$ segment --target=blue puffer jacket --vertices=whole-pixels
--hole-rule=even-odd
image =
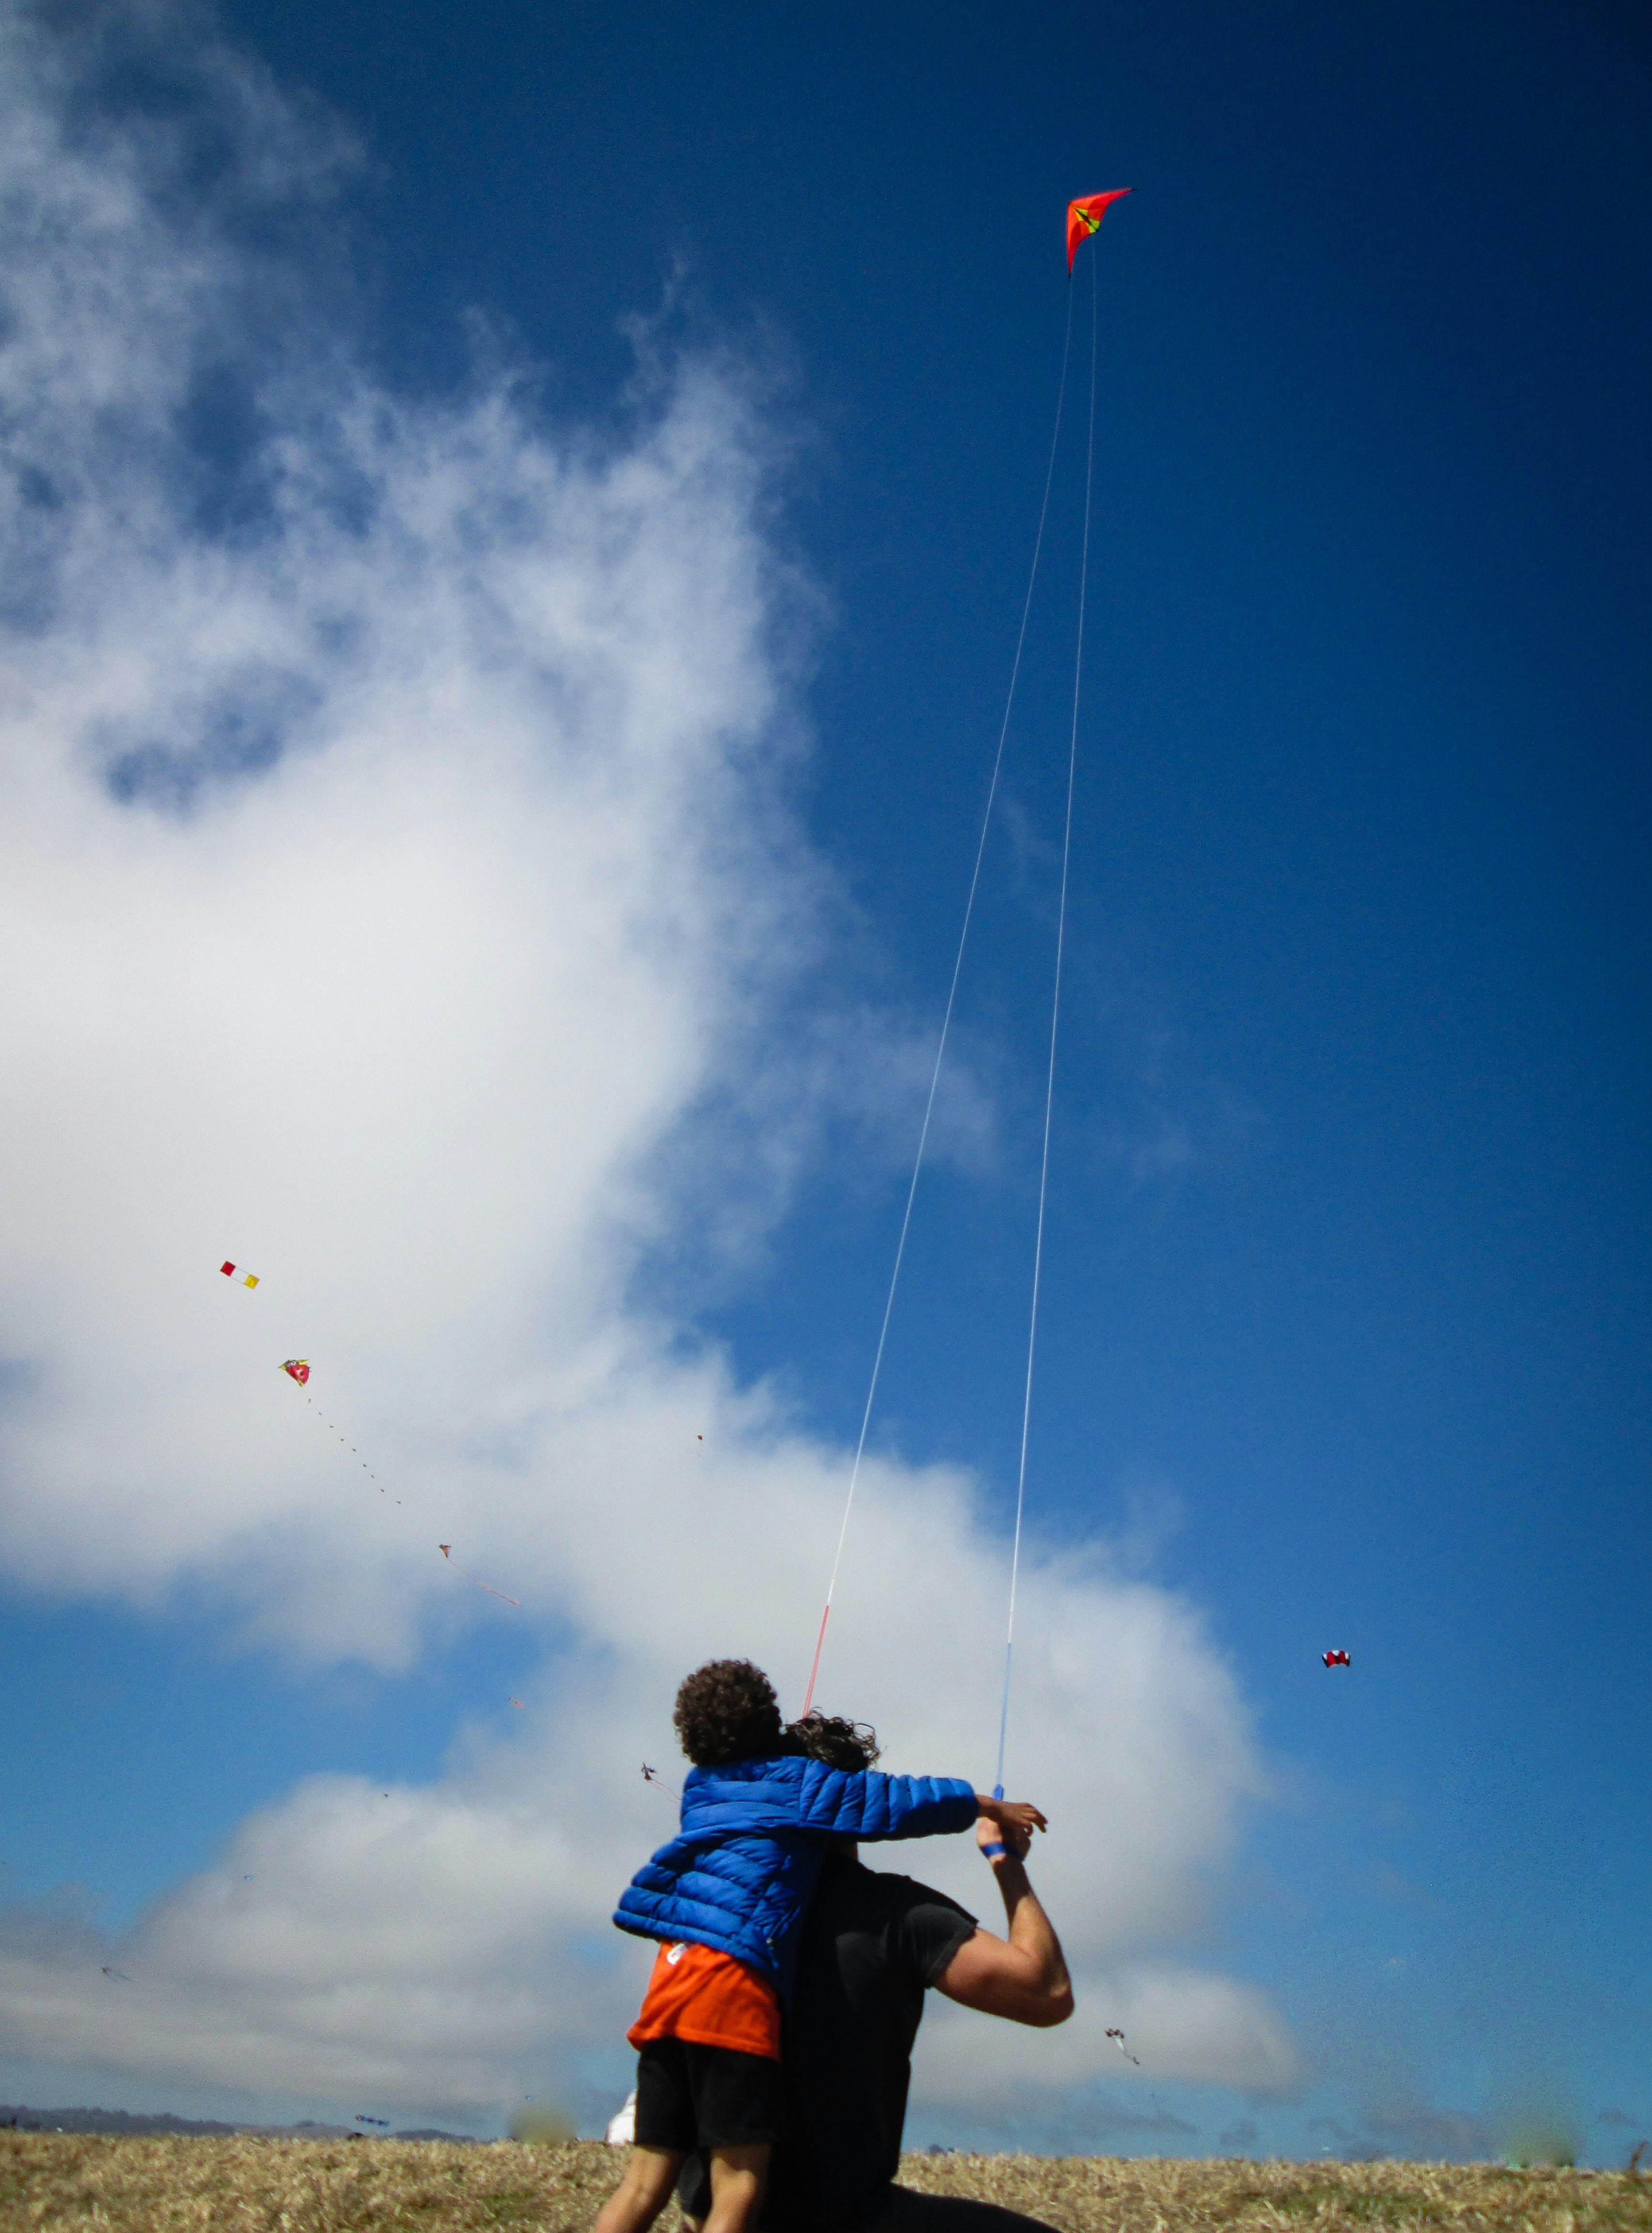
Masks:
[[[660,1940],[699,1943],[735,1956],[790,1995],[801,1924],[819,1878],[828,1835],[875,1842],[966,1830],[977,1819],[974,1788],[964,1781],[836,1770],[802,1757],[783,1757],[689,1771],[683,1787],[680,1834],[642,1866],[623,1895],[613,1921],[623,1930]]]

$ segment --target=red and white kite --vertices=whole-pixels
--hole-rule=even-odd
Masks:
[[[322,1415],[315,1404],[315,1399],[306,1395],[307,1405],[315,1409],[318,1422],[356,1458],[382,1496],[387,1493],[366,1460],[361,1460],[357,1446],[348,1443],[347,1436]],[[443,1557],[454,1570],[482,1592],[515,1607],[521,1602],[470,1573],[452,1558],[452,1544],[443,1543],[438,1546]],[[307,1386],[311,1369],[308,1359],[289,1358],[280,1367],[301,1389]],[[511,1704],[518,1707],[524,1702],[512,1698]],[[396,1497],[394,1503],[400,1507],[403,1500]]]
[[[1349,1652],[1345,1650],[1333,1650],[1323,1654],[1324,1663],[1327,1669],[1338,1666],[1350,1667],[1351,1663]]]
[[[1129,193],[1133,190],[1125,187],[1071,200],[1067,208],[1067,247],[1070,275],[1078,248],[1085,238],[1097,231],[1106,210],[1114,202]]]
[[[243,1272],[237,1282],[249,1289],[256,1288],[259,1282],[257,1276],[247,1274]],[[238,1267],[231,1261],[226,1260],[221,1266],[222,1274],[227,1278],[236,1279]]]

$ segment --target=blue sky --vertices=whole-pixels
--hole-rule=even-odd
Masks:
[[[1164,1758],[1189,1796],[1162,1833],[1186,1840],[1174,1912],[1120,1899],[1096,1977],[1143,1995],[1141,2080],[1082,2056],[1042,2077],[1031,2062],[1007,2110],[949,2075],[940,2047],[918,2138],[1006,2135],[1030,2145],[1477,2152],[1500,2143],[1534,2103],[1574,2122],[1592,2158],[1610,2160],[1650,2118],[1646,1553],[1647,192],[1638,132],[1652,49],[1629,8],[983,10],[235,7],[50,71],[33,97],[71,122],[56,160],[88,160],[89,117],[136,177],[166,255],[198,250],[191,192],[209,213],[216,335],[147,451],[137,407],[121,472],[153,475],[176,544],[97,530],[122,582],[229,550],[286,614],[291,573],[380,642],[344,557],[246,495],[272,426],[346,426],[353,397],[410,427],[384,486],[432,491],[470,471],[490,408],[519,413],[520,444],[499,438],[495,537],[548,555],[533,596],[490,579],[491,610],[513,617],[455,665],[498,734],[556,670],[568,753],[616,752],[598,710],[633,687],[632,635],[668,679],[634,682],[645,729],[705,641],[734,647],[704,686],[711,745],[638,784],[615,822],[643,886],[674,876],[680,830],[700,881],[673,929],[537,926],[508,960],[461,959],[450,1030],[419,1056],[450,1075],[502,981],[522,1003],[541,952],[601,953],[569,1124],[595,1112],[566,1210],[524,1214],[524,1257],[491,1304],[475,1225],[452,1211],[451,1323],[399,1299],[387,1318],[359,1282],[394,1268],[470,1122],[408,1149],[372,1214],[357,1212],[377,1140],[396,1134],[396,1102],[289,1106],[217,1181],[162,1190],[211,1253],[270,1253],[253,1307],[308,1297],[312,1318],[361,1359],[353,1415],[473,1456],[527,1435],[514,1393],[445,1411],[443,1357],[475,1376],[499,1348],[491,1312],[530,1294],[521,1356],[500,1389],[554,1380],[581,1344],[658,1344],[612,1416],[677,1401],[671,1374],[710,1374],[758,1514],[791,1513],[762,1467],[801,1449],[797,1575],[789,1542],[704,1583],[712,1649],[745,1591],[773,1598],[758,1649],[800,1691],[818,1596],[810,1561],[852,1442],[1004,695],[1049,439],[1067,289],[1060,217],[1069,195],[1129,184],[1085,252],[1101,286],[1094,567],[1029,1522],[1053,1594],[1102,1672],[1124,1665],[1109,1624],[1162,1619],[1167,1641],[1130,1660],[1129,1704],[1079,1699],[1033,1756],[1056,1821],[1078,1751],[1106,1752],[1116,1712],[1152,1755],[1163,1697],[1211,1741]],[[169,1416],[164,1371],[128,1433],[152,1454],[126,1485],[75,1427],[167,1280],[180,1227],[120,1233],[127,1319],[98,1322],[43,1244],[4,1266],[9,1445],[5,1885],[23,1948],[152,1950],[259,1810],[296,1820],[310,1778],[416,1795],[508,1781],[512,1695],[615,1756],[664,1721],[592,1584],[465,1618],[341,1542],[304,1565],[309,1456],[227,1383]],[[969,1558],[1001,1566],[1018,1423],[1083,460],[1076,416],[1058,460],[1044,568],[962,1000],[941,1156],[920,1198],[872,1445],[909,1564],[891,1587],[946,1599],[967,1477]],[[274,622],[256,658],[151,712],[107,748],[107,813],[172,811],[120,791],[133,752],[174,756],[187,700],[221,707],[191,748],[219,802],[175,819],[301,880],[311,867],[257,818],[296,764],[303,717],[265,704],[355,705],[347,631],[295,698],[269,682],[302,664]],[[298,2085],[291,2041],[216,2090],[199,2045],[101,2062],[67,2018],[0,2076],[127,2105],[448,2107],[481,2126],[502,2085],[448,2040],[415,2072],[333,2064],[331,2090]],[[948,1676],[846,1626],[829,1650],[825,1702],[873,1709],[907,1743],[974,1741]],[[603,573],[614,533],[517,524],[537,440],[631,518],[628,459],[672,485],[639,576]],[[256,1525],[224,1516],[239,1494],[233,1462],[170,1519],[138,1570],[92,1550],[129,1494],[172,1505],[173,1451],[250,1436],[268,1457]],[[1170,1963],[1233,1982],[1267,2040],[1201,2060],[1141,1980]],[[613,602],[602,683],[556,668],[521,617],[573,570]],[[623,1045],[696,1047],[635,1081],[608,1066],[599,1010],[624,1006],[638,954],[682,937]],[[590,2126],[624,2067],[594,2033],[565,2066],[530,2025],[513,2070],[532,2064]],[[73,749],[114,732],[129,638],[97,637],[96,719],[23,658]],[[562,1494],[522,1457],[519,1504],[476,1517],[499,1572]],[[283,1139],[314,1139],[328,1173],[313,1219],[259,1193]],[[550,887],[556,837],[607,859],[585,793],[558,794],[521,868]],[[649,448],[686,411],[715,460],[711,509]],[[698,1492],[654,1479],[653,1537],[697,1571]],[[348,864],[376,841],[355,790],[309,794]],[[41,967],[68,1003],[87,963],[53,944],[62,887],[42,873]],[[158,931],[197,954],[237,904],[234,883]],[[954,1600],[959,1670],[990,1692],[998,1645]],[[1111,1785],[1075,1793],[1085,1845],[1123,1837]],[[387,619],[374,734],[406,717]],[[81,1058],[41,1057],[40,1140]],[[155,1301],[167,1352],[198,1331],[194,1303]],[[75,873],[107,889],[102,824],[81,835]],[[168,170],[133,115],[193,137]],[[472,565],[458,533],[432,615]],[[11,565],[53,563],[13,518]],[[380,1359],[417,1356],[418,1405]],[[693,619],[686,570],[723,586]],[[108,330],[135,342],[136,280]],[[197,1028],[205,993],[149,1035]],[[1355,1662],[1328,1676],[1318,1655],[1345,1645]]]

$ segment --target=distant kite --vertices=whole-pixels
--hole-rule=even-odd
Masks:
[[[509,1701],[510,1706],[518,1709],[524,1709],[524,1702],[512,1696]]]
[[[1078,249],[1084,239],[1099,230],[1104,212],[1110,204],[1129,193],[1133,190],[1126,187],[1071,200],[1067,208],[1067,247],[1070,274]]]
[[[439,1544],[438,1548],[455,1572],[472,1582],[474,1586],[514,1606],[519,1606],[519,1601],[494,1588],[471,1574],[452,1559],[451,1544]]]
[[[237,1282],[249,1289],[256,1288],[259,1282],[257,1276],[244,1273]],[[236,1279],[238,1268],[232,1261],[225,1260],[221,1266],[222,1274],[227,1278]]]
[[[1345,1650],[1327,1650],[1323,1655],[1324,1663],[1327,1669],[1338,1666],[1350,1667],[1351,1663],[1349,1652]]]
[[[1115,2027],[1106,2028],[1105,2035],[1117,2045],[1122,2054],[1133,2064],[1140,2067],[1139,2059],[1128,2049],[1123,2030]]]
[[[385,2129],[388,2129],[389,2119],[358,2113],[355,2119],[356,2123],[377,2126]]]
[[[647,1764],[642,1764],[641,1773],[645,1781],[655,1786],[673,1798],[679,1798],[680,1794],[663,1777],[657,1769]]]
[[[361,1459],[359,1449],[348,1442],[348,1436],[317,1409],[316,1416],[319,1422],[354,1455],[381,1495],[386,1493],[382,1484],[377,1483],[376,1475],[366,1460]],[[310,1367],[307,1359],[295,1358],[284,1361],[280,1368],[301,1387],[306,1387],[310,1375]],[[306,1395],[306,1403],[315,1409],[315,1399]],[[401,1500],[397,1498],[394,1501],[400,1506]]]
[[[127,1974],[112,1966],[103,1965],[101,1974],[113,1980],[129,1982],[133,1982]]]
[[[365,1459],[361,1459],[357,1447],[348,1442],[347,1435],[315,1407],[315,1399],[306,1393],[306,1403],[315,1410],[318,1422],[356,1458],[381,1496],[386,1494],[383,1484],[379,1483],[375,1473]],[[452,1545],[444,1543],[438,1546],[445,1559],[460,1574],[479,1590],[517,1608],[520,1601],[471,1574],[452,1559]],[[311,1370],[309,1361],[302,1358],[289,1358],[280,1367],[299,1387],[307,1389]],[[392,1501],[400,1507],[403,1500],[398,1498]],[[512,1699],[513,1705],[522,1702]]]

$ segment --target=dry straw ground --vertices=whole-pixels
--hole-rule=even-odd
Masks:
[[[618,2175],[621,2156],[594,2142],[547,2147],[367,2141],[351,2143],[191,2138],[132,2139],[0,2132],[0,2233],[96,2229],[98,2233],[464,2233],[501,2226],[583,2233]],[[907,2158],[902,2181],[919,2189],[998,2201],[1064,2233],[1202,2233],[1212,2227],[1250,2233],[1481,2233],[1483,2229],[1528,2229],[1530,2233],[1652,2233],[1652,2180],[1624,2174],[1379,2163],[1363,2165],[950,2156]]]

